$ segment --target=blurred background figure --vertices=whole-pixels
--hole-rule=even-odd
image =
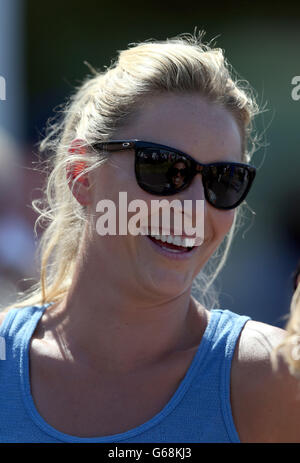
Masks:
[[[294,286],[295,292],[297,288],[300,283],[300,262],[299,260],[297,268],[293,276],[294,278]]]
[[[12,300],[16,298],[16,293],[27,288],[30,282],[23,282],[22,278],[33,278],[36,273],[34,262],[34,256],[35,246],[33,228],[34,222],[28,207],[29,199],[28,185],[32,188],[34,183],[29,178],[33,175],[24,167],[27,162],[26,150],[25,108],[26,94],[24,31],[26,4],[23,0],[1,0],[0,5],[0,75],[5,86],[5,93],[1,95],[0,108],[0,310]]]
[[[300,379],[300,259],[293,275],[293,286],[294,292],[291,300],[289,317],[286,325],[287,337],[273,352],[274,356],[273,359],[275,369],[276,368],[278,359],[277,355],[280,351],[288,365],[291,374]]]
[[[18,145],[13,139],[4,129],[0,128],[0,309],[10,302],[10,300],[15,298],[16,292],[26,289],[26,283],[21,281],[24,278],[30,278],[34,276],[35,272],[34,258],[35,246],[33,229],[32,225],[25,216],[26,210],[26,204],[24,204],[24,171],[23,160]]]

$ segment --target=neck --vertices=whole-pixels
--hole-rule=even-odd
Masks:
[[[132,371],[158,361],[178,350],[184,350],[194,347],[199,343],[205,327],[206,314],[204,308],[191,297],[190,288],[183,293],[174,297],[152,293],[148,290],[135,287],[135,279],[131,282],[129,278],[125,281],[123,272],[109,266],[105,267],[105,272],[99,272],[99,262],[97,263],[98,275],[90,260],[86,259],[84,266],[78,265],[75,272],[72,286],[67,296],[58,306],[54,307],[53,316],[56,320],[55,324],[58,328],[58,335],[66,346],[72,360],[80,361],[108,372]]]

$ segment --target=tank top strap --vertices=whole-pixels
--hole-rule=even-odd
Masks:
[[[224,310],[219,329],[220,336],[218,341],[216,341],[217,344],[222,353],[224,352],[223,360],[221,364],[220,379],[220,390],[222,410],[225,423],[229,433],[239,439],[234,423],[232,413],[230,396],[231,380],[231,370],[232,362],[239,338],[245,325],[251,318],[248,316],[239,315],[228,310]]]
[[[197,372],[193,379],[190,392],[195,397],[199,397],[201,402],[200,406],[204,415],[213,418],[213,428],[209,431],[209,426],[206,422],[206,427],[207,435],[211,434],[216,436],[218,430],[224,428],[231,442],[240,442],[233,419],[230,396],[231,378],[231,371],[232,361],[239,337],[247,321],[251,319],[249,316],[245,316],[234,313],[229,310],[215,309],[211,310],[209,322],[202,339],[199,350]]]
[[[215,325],[217,325],[213,335],[211,339],[210,338],[211,347],[215,353],[224,353],[225,364],[231,363],[232,358],[234,353],[237,341],[244,326],[246,322],[252,319],[248,316],[240,315],[229,310],[225,309],[225,310],[218,309],[213,311],[218,314]]]
[[[50,304],[47,304],[39,306],[30,306],[10,309],[7,313],[0,327],[0,335],[2,350],[6,351],[1,355],[6,358],[6,353],[10,353],[12,355],[20,355],[22,346],[27,345],[32,335],[37,324],[45,310]]]

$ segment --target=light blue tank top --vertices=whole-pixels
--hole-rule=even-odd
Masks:
[[[107,436],[86,438],[73,436],[59,431],[46,422],[38,412],[31,394],[29,370],[29,344],[36,326],[47,306],[48,305],[13,309],[8,312],[0,328],[1,353],[0,360],[0,443],[58,443],[63,442],[78,443],[216,443],[240,442],[233,419],[230,401],[230,369],[236,343],[243,327],[249,317],[239,315],[227,310],[213,310],[199,347],[185,375],[176,391],[162,410],[146,422],[125,432]]]

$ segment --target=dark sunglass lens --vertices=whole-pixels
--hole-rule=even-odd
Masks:
[[[207,200],[214,206],[221,209],[228,209],[236,207],[245,197],[249,189],[252,179],[251,173],[246,166],[236,166],[233,164],[217,164],[215,165],[208,166],[204,180]]]
[[[190,161],[178,153],[161,149],[144,148],[137,151],[135,163],[135,170],[138,183],[143,189],[151,193],[161,195],[171,195],[182,189],[188,184],[190,177]]]

